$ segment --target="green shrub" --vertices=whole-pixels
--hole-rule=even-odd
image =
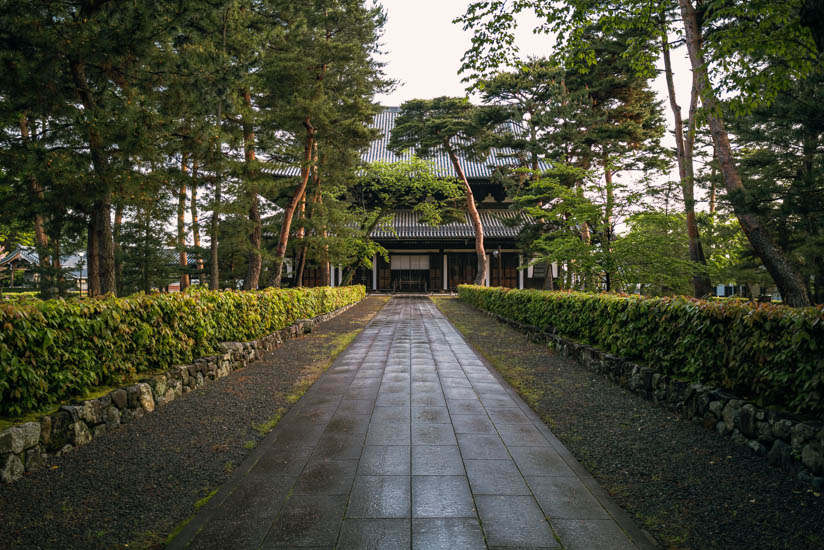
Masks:
[[[218,342],[253,340],[288,326],[298,320],[317,316],[358,301],[366,294],[363,286],[280,290],[271,289],[255,292],[193,290],[182,294],[137,295],[124,298],[109,297],[68,301],[59,300],[30,301],[20,304],[0,304],[0,415],[17,415],[81,395],[96,386],[117,384],[136,373],[169,369],[172,365],[190,363],[194,358],[216,353]]]
[[[775,305],[697,300],[685,297],[650,298],[628,295],[512,290],[464,285],[459,287],[458,297],[474,306],[515,321],[575,339],[629,359],[641,361],[662,372],[692,381],[724,388],[765,405],[773,405],[801,412],[824,412],[824,311],[823,307],[795,308]]]

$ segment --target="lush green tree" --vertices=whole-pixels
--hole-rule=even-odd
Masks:
[[[484,284],[488,261],[484,248],[484,238],[483,229],[473,193],[459,159],[483,159],[488,151],[491,129],[488,124],[481,124],[480,109],[470,103],[468,99],[442,96],[434,99],[418,99],[407,101],[402,105],[389,141],[389,149],[398,153],[412,148],[421,158],[428,158],[440,152],[447,154],[462,184],[466,200],[466,207],[475,232],[475,248],[478,261],[478,268],[474,284],[479,285]]]
[[[668,214],[657,211],[647,211],[630,216],[626,222],[628,230],[615,241],[614,247],[619,266],[618,275],[626,291],[631,292],[636,289],[642,294],[656,295],[689,294],[691,289],[691,280],[695,267],[688,254],[689,240],[683,229],[685,216],[681,214]]]
[[[749,190],[746,203],[736,205],[736,209],[747,211],[765,220],[771,234],[776,236],[776,243],[785,255],[798,264],[805,281],[814,281],[810,293],[816,303],[824,303],[824,113],[821,106],[824,101],[824,72],[820,70],[801,81],[793,82],[790,89],[780,92],[775,102],[767,106],[761,106],[735,121],[730,127],[734,134],[742,180]],[[745,197],[733,194],[729,200],[739,201]]]
[[[272,122],[286,137],[286,147],[277,147],[282,154],[291,154],[301,169],[301,175],[283,209],[282,221],[274,257],[272,284],[277,287],[281,284],[283,264],[292,227],[292,221],[306,193],[316,165],[316,187],[326,180],[334,183],[342,171],[352,173],[356,164],[359,151],[367,146],[376,135],[368,126],[378,109],[372,102],[373,94],[390,84],[383,76],[381,66],[374,58],[385,16],[381,6],[367,4],[362,0],[319,0],[313,3],[288,3],[281,16],[286,25],[282,49],[272,50],[273,56],[261,77],[267,90],[266,96],[260,99],[260,106],[273,113]]]
[[[456,219],[456,201],[462,194],[462,190],[457,181],[439,176],[430,163],[413,156],[411,159],[394,162],[378,162],[367,164],[355,184],[346,189],[346,200],[359,223],[357,241],[352,247],[360,250],[359,257],[346,273],[344,283],[350,282],[355,270],[360,267],[371,267],[371,259],[376,250],[371,235],[376,228],[390,220],[394,210],[410,209],[421,213],[420,222],[435,225]]]
[[[816,9],[801,0],[780,3],[728,1],[712,2],[679,0],[677,4],[695,78],[695,83],[713,139],[720,173],[728,194],[748,194],[736,166],[726,126],[727,121],[719,99],[721,93],[731,96],[732,113],[744,113],[763,103],[769,104],[795,78],[808,74],[821,60],[815,36],[818,26],[802,21],[802,15]],[[617,3],[585,0],[556,3],[539,0],[494,1],[472,2],[463,16],[456,20],[475,31],[472,49],[465,54],[463,70],[482,75],[493,68],[511,60],[514,54],[513,43],[514,13],[530,8],[545,20],[540,29],[557,33],[560,52],[577,51],[576,57],[584,64],[594,62],[592,49],[580,48],[584,29],[596,22],[609,32],[634,28],[642,30],[640,39],[630,44],[625,56],[634,67],[642,71],[652,66],[650,52],[645,48],[643,34],[649,38],[650,21],[655,21],[662,12],[660,3],[641,0]],[[797,270],[775,244],[762,219],[745,211],[735,212],[751,245],[775,281],[788,304],[798,306],[810,304],[809,295]],[[665,3],[665,10],[672,10],[675,3]]]

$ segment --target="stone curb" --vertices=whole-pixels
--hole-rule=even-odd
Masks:
[[[769,464],[795,475],[818,491],[824,491],[824,422],[819,418],[804,418],[764,408],[726,391],[697,383],[689,383],[632,362],[588,345],[582,344],[536,327],[511,320],[495,313],[478,310],[526,334],[533,342],[545,344],[567,357],[575,360],[591,371],[603,375],[619,386],[658,404],[700,425],[751,449],[754,453],[767,459]]]
[[[101,397],[61,406],[57,412],[34,421],[10,427],[0,432],[0,482],[10,483],[43,466],[49,456],[59,456],[106,434],[120,425],[132,422],[183,395],[246,366],[266,352],[278,348],[287,340],[300,337],[312,331],[314,327],[344,312],[361,301],[358,301],[328,313],[309,319],[302,320],[273,333],[249,342],[224,342],[219,344],[222,354],[199,358],[189,365],[176,366],[165,372],[141,380],[134,384],[118,388]]]

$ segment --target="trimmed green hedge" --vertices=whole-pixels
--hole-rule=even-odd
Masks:
[[[279,290],[272,289],[254,292],[192,290],[182,294],[137,295],[124,298],[110,297],[72,301],[54,300],[0,305],[0,415],[17,415],[80,395],[99,385],[115,385],[136,373],[169,369],[173,365],[191,363],[195,358],[216,353],[218,343],[226,341],[249,341],[277,331],[301,319],[311,318],[359,301],[366,295],[364,286]]]
[[[508,319],[566,336],[628,359],[639,360],[663,373],[730,390],[746,398],[800,412],[824,412],[824,311],[823,307],[795,308],[765,304],[706,301],[683,297],[651,298],[627,295],[512,290],[465,285],[459,287],[458,294],[461,299],[480,309],[498,314]]]

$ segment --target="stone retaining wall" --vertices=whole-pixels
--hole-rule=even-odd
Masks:
[[[17,480],[26,472],[34,471],[43,465],[49,455],[58,456],[86,444],[123,424],[133,422],[182,395],[203,386],[251,363],[263,353],[277,348],[289,339],[299,337],[309,332],[317,325],[338,315],[356,304],[350,304],[332,312],[307,320],[301,320],[290,326],[251,342],[221,342],[222,354],[197,359],[193,364],[174,367],[164,373],[153,375],[134,384],[116,389],[103,397],[61,406],[58,411],[34,421],[11,427],[0,432],[0,481],[7,483]]]
[[[578,343],[558,335],[507,319],[497,314],[484,312],[528,335],[532,341],[546,344],[567,357],[574,359],[591,371],[601,374],[620,386],[659,404],[704,427],[749,448],[758,455],[766,458],[769,463],[795,475],[803,481],[811,483],[816,490],[824,490],[824,423],[820,419],[799,417],[763,408],[717,388],[682,381],[590,346]]]

